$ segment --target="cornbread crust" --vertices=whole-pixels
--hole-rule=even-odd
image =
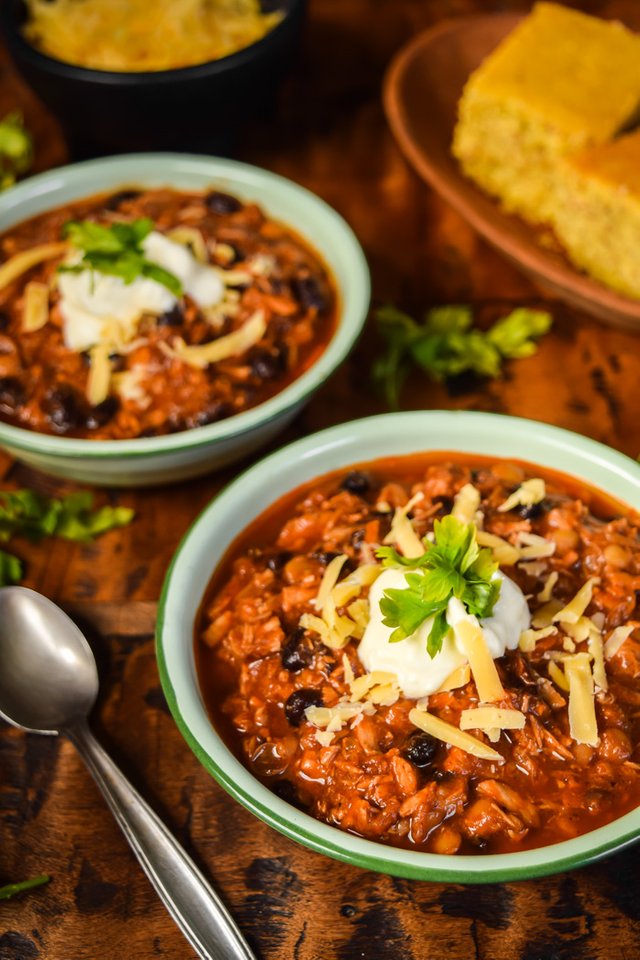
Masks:
[[[556,233],[572,261],[596,278],[622,293],[636,298],[640,297],[640,130],[606,144],[597,146],[563,159],[558,168],[557,200],[553,220]]]
[[[459,117],[454,134],[452,150],[466,174],[488,192],[499,197],[507,211],[516,212],[534,224],[550,221],[554,205],[557,162],[559,157],[608,140],[634,117],[640,103],[640,38],[618,22],[606,21],[551,3],[541,1],[469,78],[459,104]]]

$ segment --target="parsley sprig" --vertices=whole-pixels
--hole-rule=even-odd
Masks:
[[[21,113],[17,111],[12,111],[0,121],[0,190],[6,189],[14,184],[19,176],[26,173],[29,169],[33,161],[33,141],[30,133],[25,127]]]
[[[425,553],[418,558],[410,559],[399,555],[392,547],[382,547],[376,552],[385,567],[401,567],[411,571],[405,577],[408,585],[406,589],[390,588],[385,590],[380,605],[384,625],[394,628],[389,642],[398,642],[412,635],[428,618],[433,617],[433,624],[427,639],[427,651],[432,658],[440,651],[449,628],[446,618],[447,603],[451,597],[457,597],[465,606],[468,612],[480,618],[490,616],[500,591],[500,581],[493,578],[498,567],[489,549],[478,547],[475,525],[464,523],[450,515],[434,522],[434,543],[425,540]]]
[[[441,381],[469,371],[481,376],[492,378],[500,376],[504,359],[529,357],[537,351],[535,340],[550,330],[552,319],[549,313],[522,307],[515,309],[486,331],[473,327],[473,312],[470,307],[459,305],[435,307],[426,312],[422,325],[392,305],[386,305],[376,311],[376,318],[380,335],[385,342],[385,352],[374,364],[372,374],[391,409],[398,409],[400,390],[412,366],[419,365],[434,381]]]
[[[78,250],[83,251],[83,257],[78,264],[63,264],[58,269],[62,272],[80,272],[89,268],[100,273],[120,277],[127,285],[140,276],[156,281],[164,286],[177,297],[182,296],[183,288],[179,279],[161,266],[146,259],[142,245],[143,241],[153,229],[153,222],[146,217],[129,222],[119,222],[106,226],[90,221],[70,221],[63,227],[63,234]]]
[[[106,506],[93,510],[93,494],[86,491],[76,492],[59,499],[46,497],[27,489],[0,493],[0,543],[6,543],[16,536],[22,536],[34,543],[50,535],[72,541],[87,542],[112,528],[127,525],[134,518],[131,508]],[[0,587],[19,582],[23,573],[21,561],[10,553],[0,549]]]

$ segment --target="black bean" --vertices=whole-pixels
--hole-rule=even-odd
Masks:
[[[285,704],[285,715],[291,726],[298,727],[305,718],[305,710],[312,706],[322,706],[323,702],[321,692],[315,689],[309,688],[302,688],[295,691],[290,695]]]
[[[205,199],[206,206],[213,212],[221,215],[234,213],[241,209],[242,205],[240,201],[234,196],[222,192],[212,191]]]
[[[297,673],[305,667],[310,665],[313,656],[312,651],[309,646],[305,643],[305,634],[304,630],[300,628],[296,628],[287,638],[285,643],[281,650],[281,660],[283,667],[293,673]]]
[[[292,291],[297,300],[307,309],[316,309],[320,312],[325,311],[329,305],[329,301],[326,294],[322,289],[317,279],[310,275],[295,278],[292,282]]]
[[[518,505],[514,511],[522,518],[526,520],[535,519],[539,517],[548,510],[548,504],[544,501],[529,505]]]
[[[0,410],[5,413],[13,413],[26,402],[26,394],[23,386],[17,378],[11,377],[0,378]]]
[[[265,349],[254,349],[249,353],[248,358],[253,374],[261,380],[270,380],[274,379],[282,374],[286,368],[286,361],[282,352],[278,351],[272,352]]]
[[[360,546],[364,540],[366,533],[365,528],[357,528],[352,534],[350,538],[351,545],[356,548]]]
[[[454,502],[452,497],[445,495],[435,496],[432,500],[433,504],[438,504],[442,513],[449,514],[453,510]]]
[[[180,326],[184,321],[184,314],[179,304],[176,304],[169,310],[157,317],[156,322],[157,326],[161,327],[170,326]]]
[[[72,387],[62,383],[61,386],[53,390],[46,396],[43,407],[52,427],[59,433],[65,433],[82,425],[85,421],[84,402]]]
[[[204,426],[226,418],[232,415],[234,411],[231,404],[224,402],[214,402],[209,407],[198,413],[194,419],[194,426]]]
[[[113,418],[119,409],[120,405],[119,399],[116,396],[110,395],[106,399],[96,406],[90,408],[86,418],[86,426],[89,430],[93,430],[105,425]]]
[[[370,490],[372,484],[370,475],[362,471],[351,471],[345,476],[340,485],[341,489],[358,495],[362,495]]]
[[[10,318],[7,312],[4,311],[0,311],[0,331],[4,331],[8,329],[10,322]]]
[[[135,199],[140,196],[140,191],[134,190],[123,190],[114,194],[104,203],[104,210],[115,211],[124,203]]]
[[[424,732],[420,731],[412,735],[408,744],[404,749],[402,754],[411,764],[420,769],[424,769],[432,765],[438,750],[438,742],[434,737]]]
[[[292,557],[292,553],[285,551],[281,551],[268,558],[266,564],[268,568],[275,573],[279,573],[286,564]]]
[[[316,551],[311,554],[311,556],[325,566],[329,564],[332,560],[341,555],[339,552],[331,551]]]
[[[302,810],[306,809],[297,794],[295,787],[291,781],[283,778],[275,782],[272,786],[273,793],[281,799],[290,804]]]

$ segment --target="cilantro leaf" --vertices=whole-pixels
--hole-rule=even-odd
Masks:
[[[15,536],[22,536],[33,542],[38,542],[48,536],[79,542],[87,542],[111,529],[129,524],[135,514],[130,508],[106,506],[93,510],[93,495],[88,492],[77,492],[61,498],[49,498],[30,490],[22,490],[0,492],[0,542],[5,543]],[[22,577],[22,562],[16,557],[0,549],[0,587],[19,582]]]
[[[0,549],[0,587],[11,585],[20,581],[22,577],[22,563],[18,558]]]
[[[456,597],[465,605],[469,613],[481,618],[490,616],[500,591],[500,581],[494,578],[498,565],[493,559],[490,549],[478,547],[475,524],[465,524],[450,514],[434,523],[434,543],[424,538],[425,552],[421,557],[412,559],[401,557],[393,548],[383,547],[376,552],[385,567],[405,568],[406,588],[390,588],[384,591],[380,604],[383,625],[392,628],[390,642],[398,642],[412,635],[428,618],[434,618],[427,638],[427,651],[432,658],[440,651],[449,628],[446,618],[446,608],[451,597]]]
[[[153,222],[148,218],[140,218],[131,222],[117,222],[107,226],[90,221],[70,221],[65,224],[62,234],[84,255],[79,263],[59,266],[58,271],[79,273],[89,268],[105,275],[120,277],[126,285],[140,277],[145,277],[165,286],[176,297],[182,296],[183,290],[181,282],[175,275],[161,266],[146,259],[142,243],[153,229]]]
[[[470,306],[458,305],[435,307],[427,312],[421,326],[407,314],[390,305],[385,305],[375,312],[380,335],[385,344],[385,350],[374,362],[371,374],[391,409],[398,409],[401,388],[411,368],[418,365],[432,379],[439,382],[469,371],[477,375],[492,378],[500,376],[504,360],[527,357],[536,352],[536,340],[551,328],[552,319],[549,313],[524,307],[516,308],[507,316],[498,321],[486,332],[472,327],[473,315]]]
[[[14,184],[19,175],[26,173],[29,169],[33,161],[33,141],[31,135],[25,127],[22,116],[18,111],[13,111],[0,122],[0,191]]]

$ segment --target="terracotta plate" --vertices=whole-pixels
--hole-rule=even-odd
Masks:
[[[561,255],[541,246],[538,233],[519,218],[504,213],[496,202],[463,176],[450,151],[457,104],[467,77],[521,19],[518,14],[497,14],[449,21],[419,35],[399,52],[390,66],[384,84],[384,104],[389,123],[401,149],[418,174],[432,186],[483,236],[546,289],[576,307],[610,324],[640,329],[640,302],[616,293],[584,275]]]

